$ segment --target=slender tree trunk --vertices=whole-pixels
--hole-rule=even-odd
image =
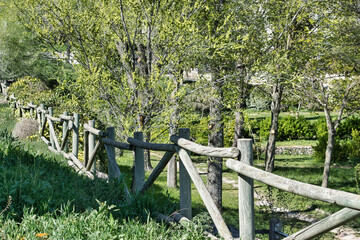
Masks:
[[[246,100],[249,94],[248,91],[248,85],[246,84],[241,84],[243,85],[241,91],[240,98],[238,98],[238,102],[237,107],[235,113],[235,122],[234,133],[234,137],[232,145],[234,147],[238,146],[237,145],[237,140],[243,138],[244,136],[245,130],[244,111],[246,108]]]
[[[178,91],[179,82],[177,78],[175,78],[174,83],[175,84],[175,88],[172,93],[171,96],[171,104],[173,108],[173,109],[170,116],[169,131],[169,136],[177,134],[178,129],[179,109],[179,103],[177,97],[176,99],[176,94]],[[177,166],[176,155],[174,155],[169,162],[167,168],[167,186],[169,187],[176,188],[177,186]]]
[[[271,104],[271,125],[270,132],[265,154],[265,170],[271,173],[274,169],[275,153],[276,138],[278,133],[278,122],[280,111],[282,92],[282,86],[279,82],[273,86],[273,91],[272,96],[273,98]]]
[[[144,165],[145,171],[152,171],[153,169],[152,165],[151,164],[150,151],[149,149],[145,149],[144,152]],[[150,142],[150,139],[151,135],[150,130],[147,130],[145,133],[145,142]]]
[[[325,158],[324,169],[323,174],[322,187],[328,187],[329,176],[333,153],[335,142],[335,137],[336,131],[334,127],[334,124],[331,119],[330,113],[327,108],[328,107],[324,107],[324,111],[328,130],[328,137],[326,149],[325,154]]]
[[[218,76],[217,74],[213,74],[212,79],[211,94],[212,98],[210,104],[210,117],[209,128],[211,131],[209,137],[208,145],[215,147],[223,147],[224,135],[223,131],[222,112],[222,100],[223,96],[221,83],[216,83]],[[220,211],[222,211],[222,158],[208,158],[207,181],[207,187],[215,203]]]

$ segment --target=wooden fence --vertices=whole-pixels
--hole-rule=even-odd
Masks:
[[[79,115],[75,113],[70,116],[65,112],[57,117],[53,116],[52,108],[46,108],[42,103],[38,106],[32,103],[23,106],[15,97],[11,96],[11,103],[14,109],[18,108],[21,117],[25,111],[30,111],[30,116],[38,120],[40,128],[41,139],[46,143],[51,151],[61,154],[68,159],[68,163],[80,172],[91,178],[97,177],[104,178],[119,178],[121,174],[115,158],[115,148],[130,150],[134,152],[134,185],[132,191],[143,193],[150,188],[175,153],[180,156],[180,204],[181,214],[188,219],[192,219],[191,194],[191,181],[193,182],[203,201],[221,237],[228,240],[233,238],[227,226],[200,176],[191,158],[191,153],[205,156],[227,158],[225,163],[228,168],[238,173],[239,213],[239,235],[241,240],[255,239],[254,214],[254,194],[253,179],[282,190],[310,198],[346,207],[341,210],[291,235],[287,236],[276,230],[276,227],[271,228],[269,234],[271,240],[286,236],[286,239],[310,239],[329,231],[355,218],[360,216],[360,196],[354,194],[304,183],[278,176],[253,167],[252,139],[242,139],[238,141],[237,148],[216,148],[199,145],[189,140],[190,134],[189,129],[179,129],[179,134],[170,138],[173,144],[159,144],[143,142],[143,132],[135,132],[133,138],[129,137],[126,144],[115,140],[115,128],[109,127],[104,131],[94,128],[94,120],[84,125],[84,160],[80,161],[78,157],[79,145]],[[145,181],[144,162],[144,149],[165,152],[163,156],[148,178]],[[94,166],[95,156],[103,145],[106,149],[108,169],[107,174],[97,171]],[[71,151],[66,148],[68,140],[72,134],[72,147]],[[62,128],[62,135],[57,137],[55,127]],[[49,139],[43,136],[47,125],[50,135]],[[130,198],[129,191],[125,184],[126,194]],[[276,222],[271,224],[276,226]]]

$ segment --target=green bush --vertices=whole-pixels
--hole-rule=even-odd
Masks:
[[[355,116],[351,116],[341,122],[337,130],[336,134],[340,139],[351,138],[352,132],[353,129],[358,130],[360,130],[360,118]],[[316,135],[318,138],[325,136],[327,137],[328,132],[327,128],[326,119],[323,117],[318,119],[314,125],[315,125],[315,129]]]
[[[341,140],[340,137],[336,137],[335,142],[333,153],[333,162],[342,162],[350,160],[353,162],[358,162],[360,159],[360,131],[354,129],[351,133],[351,138],[346,140]],[[317,145],[313,147],[314,151],[314,157],[319,161],[324,161],[325,157],[325,153],[327,144],[327,135],[319,138],[319,141]]]
[[[315,130],[312,124],[302,116],[298,118],[291,116],[287,116],[279,119],[279,127],[278,131],[277,140],[283,141],[283,140],[306,139],[312,139],[315,135]],[[271,125],[271,118],[269,117],[262,120],[259,124],[259,132],[261,137],[267,139],[269,136],[269,132]]]

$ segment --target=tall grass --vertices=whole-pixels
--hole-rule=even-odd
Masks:
[[[122,185],[119,181],[107,181],[100,179],[91,180],[78,174],[67,165],[67,160],[50,152],[42,142],[27,140],[15,140],[10,133],[16,121],[12,116],[12,111],[0,104],[0,156],[0,213],[8,204],[9,195],[12,200],[10,207],[0,217],[0,239],[141,239],[203,239],[204,227],[191,225],[187,228],[172,227],[170,228],[156,222],[153,218],[156,211],[167,214],[176,211],[176,204],[165,194],[157,194],[133,195],[130,202],[125,201]]]

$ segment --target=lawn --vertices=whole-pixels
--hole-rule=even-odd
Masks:
[[[179,210],[179,189],[167,188],[166,183],[166,169],[159,177],[155,183],[144,196],[135,194],[131,203],[125,203],[120,183],[115,182],[107,183],[101,180],[92,181],[75,173],[67,164],[62,157],[50,153],[42,142],[32,140],[18,141],[12,139],[8,134],[16,121],[7,107],[3,105],[0,108],[0,133],[0,160],[0,184],[1,188],[0,203],[0,210],[4,209],[9,195],[13,197],[10,209],[0,216],[0,234],[11,239],[26,237],[26,239],[39,239],[36,234],[44,233],[53,239],[124,239],[175,239],[183,237],[187,239],[203,239],[202,231],[209,226],[209,217],[196,188],[192,185],[193,214],[199,223],[198,227],[190,226],[191,230],[177,227],[168,228],[154,221],[152,217],[154,212],[160,212],[168,215]],[[258,196],[256,202],[268,202],[271,206],[256,205],[255,210],[256,229],[267,229],[270,218],[277,217],[281,219],[285,233],[289,234],[297,231],[310,224],[305,221],[289,218],[285,212],[275,211],[276,207],[298,212],[319,219],[340,209],[336,206],[304,198],[268,187],[261,183],[255,181],[255,190]],[[322,163],[316,161],[310,156],[298,156],[278,155],[276,159],[274,173],[285,177],[319,185],[321,181],[322,171]],[[234,227],[238,226],[238,193],[236,183],[238,175],[225,167],[223,175],[226,180],[223,184],[223,215],[226,222]],[[330,188],[338,189],[359,194],[354,169],[348,166],[337,165],[332,167],[330,178]],[[126,150],[122,156],[117,158],[118,164],[126,182],[130,186],[132,173],[133,153]],[[191,157],[201,172],[206,172],[206,158],[197,156]],[[159,161],[161,153],[157,152],[152,157],[152,165],[156,166]],[[262,156],[254,162],[255,167],[263,168],[264,160]],[[297,141],[279,143],[286,145],[305,145],[305,142]],[[327,233],[318,239],[333,239],[333,233]],[[347,225],[359,229],[359,221],[353,221]],[[256,235],[262,239],[267,239],[268,235]],[[206,177],[202,174],[204,182]],[[146,177],[151,173],[147,172]]]

